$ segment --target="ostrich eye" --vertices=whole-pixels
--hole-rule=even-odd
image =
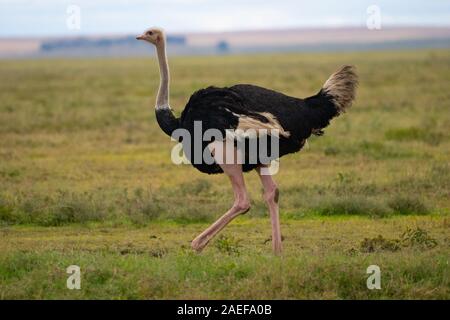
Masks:
[[[154,33],[152,31],[148,31],[147,33],[148,35],[152,35]]]

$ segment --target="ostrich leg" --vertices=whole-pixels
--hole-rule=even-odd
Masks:
[[[239,215],[247,212],[250,208],[250,201],[246,189],[243,175],[242,166],[241,164],[220,164],[221,167],[230,180],[234,191],[234,204],[228,211],[209,227],[192,241],[192,248],[197,251],[201,251],[215,235],[221,231],[226,225]]]
[[[282,248],[281,235],[279,219],[279,208],[278,204],[279,192],[278,188],[271,175],[261,175],[261,168],[258,168],[257,171],[263,186],[264,190],[264,199],[268,206],[270,212],[272,228],[272,240],[273,252],[277,255],[281,254]]]
[[[233,188],[235,200],[233,206],[228,211],[209,227],[192,241],[192,248],[197,251],[201,251],[216,234],[218,233],[229,223],[236,217],[241,214],[246,213],[250,208],[250,203],[245,186],[242,169],[242,166],[237,164],[225,164],[221,166],[224,172],[229,178]]]

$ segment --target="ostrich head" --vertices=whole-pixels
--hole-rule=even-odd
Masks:
[[[162,29],[156,28],[151,28],[147,30],[142,34],[136,37],[137,40],[143,40],[151,43],[156,46],[160,44],[164,41],[164,33]]]

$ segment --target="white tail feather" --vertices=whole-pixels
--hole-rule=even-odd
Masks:
[[[323,91],[327,94],[332,97],[333,102],[338,110],[339,113],[344,112],[347,108],[351,106],[352,102],[355,98],[356,88],[358,84],[358,77],[356,73],[356,67],[347,65],[342,67],[337,71],[330,76],[323,86]]]

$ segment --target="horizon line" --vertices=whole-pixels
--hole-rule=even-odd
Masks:
[[[427,24],[407,24],[403,25],[393,24],[387,25],[377,30],[369,30],[366,26],[353,24],[333,26],[312,26],[284,27],[262,28],[248,28],[232,30],[216,31],[218,30],[210,31],[166,31],[166,34],[177,35],[194,35],[217,34],[232,34],[241,33],[264,32],[272,31],[275,32],[289,31],[308,30],[331,30],[354,29],[367,29],[367,31],[380,32],[386,29],[412,29],[416,28],[425,29],[450,29],[450,23],[448,24],[437,24],[433,25]],[[0,35],[0,40],[20,40],[43,39],[70,38],[95,37],[120,37],[134,35],[132,32],[125,32],[123,33],[82,33],[74,34],[66,33],[28,36],[22,35]],[[167,29],[163,28],[161,29],[165,30]]]

